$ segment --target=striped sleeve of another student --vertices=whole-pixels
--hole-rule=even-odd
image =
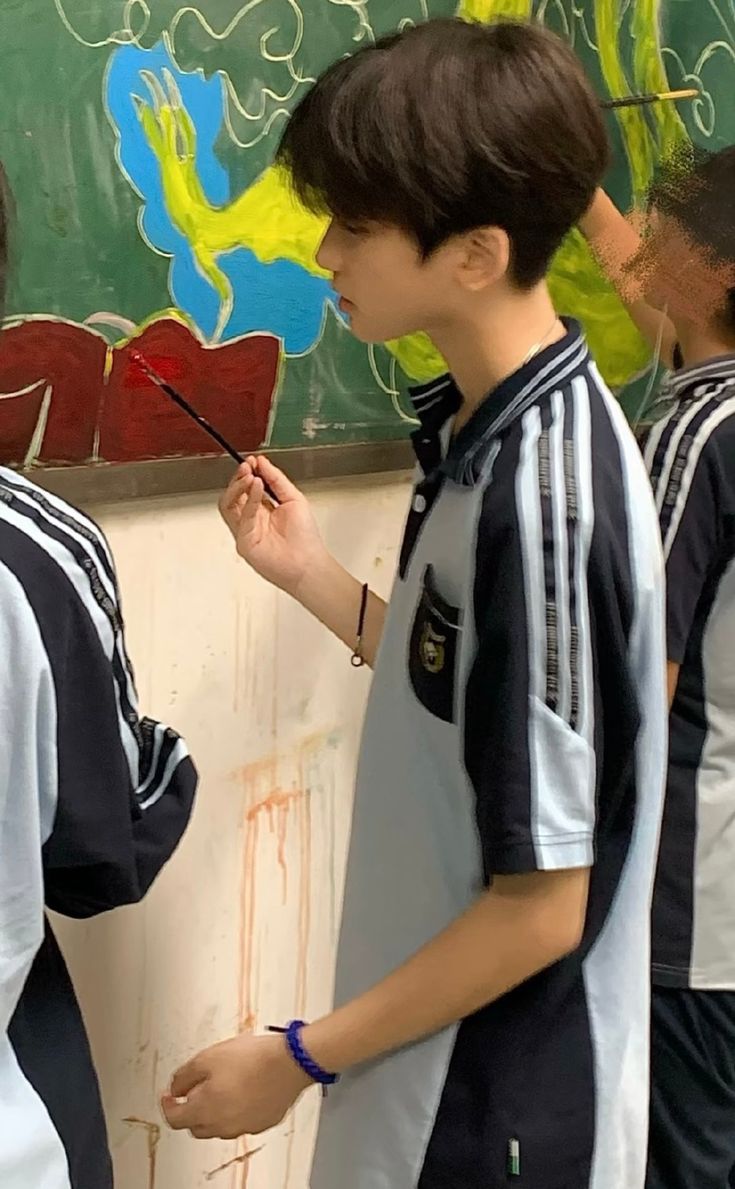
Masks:
[[[51,680],[53,710],[32,726],[39,734],[38,747],[53,755],[53,789],[45,791],[54,801],[53,825],[44,845],[44,870],[47,904],[58,912],[81,917],[140,899],[179,842],[192,808],[197,778],[185,744],[171,728],[140,716],[132,668],[126,652],[118,586],[112,555],[102,532],[86,516],[17,475],[0,470],[0,540],[2,559],[21,587],[29,615],[35,622]]]
[[[669,414],[652,428],[645,443],[644,454],[656,499],[667,570],[667,639],[668,661],[682,664],[697,612],[709,586],[718,584],[720,563],[732,558],[735,535],[735,362],[731,360],[686,370],[676,382],[678,398]]]

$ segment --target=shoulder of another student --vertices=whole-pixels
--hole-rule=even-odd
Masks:
[[[687,479],[686,488],[691,494],[693,478],[695,474],[714,484],[716,492],[728,494],[735,509],[735,384],[730,395],[721,400],[714,396],[708,398],[706,394],[699,399],[695,413],[677,447],[681,462],[675,469],[661,469],[656,460],[660,455],[659,449],[648,460],[655,488],[664,476],[671,490],[681,490],[682,482]],[[659,431],[660,421],[648,426],[640,442],[645,454],[651,436]],[[672,439],[665,437],[666,426],[662,434],[658,433],[662,448],[668,443],[668,449],[672,449]],[[660,420],[668,421],[677,416],[677,405]]]
[[[735,388],[734,386],[728,415],[721,420],[714,428],[710,437],[711,449],[715,451],[719,465],[731,484],[735,488]]]
[[[48,592],[49,584],[58,601],[78,602],[69,573],[79,565],[93,583],[95,573],[103,571],[107,574],[105,596],[116,607],[118,602],[117,582],[114,558],[105,534],[98,524],[85,513],[60,498],[51,496],[42,487],[0,467],[0,525],[5,524],[13,532],[0,532],[0,563],[13,573],[24,570],[24,581],[28,581],[36,567],[34,560],[21,567],[17,550],[18,534],[24,539],[37,562]]]
[[[0,519],[11,520],[9,512],[21,502],[24,507],[33,510],[36,521],[43,527],[53,523],[80,535],[92,544],[100,546],[109,562],[113,562],[112,552],[106,536],[99,524],[86,512],[60,497],[56,496],[21,474],[0,466]]]

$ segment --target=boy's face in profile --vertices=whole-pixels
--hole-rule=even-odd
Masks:
[[[359,340],[369,343],[384,342],[420,331],[430,332],[440,326],[456,312],[458,295],[456,283],[457,249],[450,244],[441,246],[425,261],[412,237],[399,229],[373,224],[350,227],[333,218],[316,256],[319,265],[332,275],[333,285],[340,298],[339,307],[349,318],[352,331]]]

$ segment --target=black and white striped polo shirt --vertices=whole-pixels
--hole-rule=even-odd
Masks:
[[[735,354],[677,372],[666,385],[674,407],[651,431],[645,446],[645,457],[654,488],[667,568],[668,592],[667,638],[669,659],[681,667],[671,712],[669,774],[653,915],[653,978],[657,984],[690,988],[735,990]]]
[[[450,429],[460,396],[450,378],[415,392],[420,428],[414,437],[419,468],[364,726],[337,972],[337,1000],[342,1003],[379,981],[466,909],[496,875],[592,866],[588,916],[581,949],[459,1025],[349,1075],[326,1103],[316,1150],[311,1189],[481,1189],[515,1183],[552,1189],[643,1189],[648,1095],[649,910],[665,773],[664,613],[663,568],[655,507],[639,451],[618,406],[600,379],[576,324],[568,323],[566,335],[501,384],[453,438]]]
[[[112,1189],[112,1170],[101,1103],[86,1035],[69,976],[44,914],[45,906],[68,916],[85,917],[140,899],[176,846],[189,818],[197,777],[185,745],[173,730],[139,715],[132,671],[125,650],[118,589],[112,558],[102,533],[88,518],[19,476],[0,468],[0,930],[0,1187],[13,1189]]]

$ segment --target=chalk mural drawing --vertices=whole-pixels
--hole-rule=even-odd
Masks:
[[[216,154],[216,142],[223,129],[226,90],[220,75],[209,80],[179,71],[163,45],[148,51],[125,45],[113,54],[107,80],[107,108],[119,134],[119,163],[143,201],[141,231],[153,248],[172,256],[171,291],[174,300],[212,340],[266,328],[282,340],[286,354],[301,354],[317,345],[330,285],[313,263],[323,226],[297,205],[279,171],[271,168],[231,202],[228,176]]]
[[[104,65],[96,105],[110,132],[108,168],[136,205],[139,245],[166,269],[166,292],[133,318],[124,306],[93,307],[69,320],[63,307],[51,311],[46,321],[69,322],[69,331],[56,337],[71,358],[68,344],[94,325],[111,350],[121,350],[158,320],[167,336],[172,320],[186,326],[193,341],[211,351],[256,340],[267,365],[259,370],[258,418],[238,436],[243,447],[340,440],[340,432],[400,437],[411,417],[404,397],[408,383],[434,378],[445,366],[427,337],[418,335],[369,348],[352,340],[329,282],[315,261],[326,222],[303,209],[294,197],[284,172],[272,164],[278,138],[290,111],[328,62],[395,28],[452,12],[473,22],[505,17],[542,20],[576,47],[605,95],[655,91],[693,83],[702,89],[686,125],[673,104],[616,112],[618,200],[640,202],[662,155],[686,143],[692,133],[702,140],[716,136],[718,107],[708,86],[724,63],[735,67],[735,23],[731,10],[709,0],[715,37],[698,46],[661,44],[661,28],[668,28],[669,0],[459,0],[353,0],[329,0],[311,7],[306,0],[207,0],[187,6],[172,0],[33,0],[49,6],[60,38]],[[152,406],[134,403],[126,413],[141,421],[129,438],[131,457],[107,451],[98,420],[116,416],[106,373],[84,376],[84,391],[95,393],[95,429],[70,447],[68,434],[45,435],[60,424],[52,385],[51,409],[30,410],[45,377],[15,366],[7,376],[0,361],[0,417],[14,417],[13,462],[111,462],[183,453],[180,432],[167,439],[163,420],[146,447],[145,425]],[[558,310],[580,318],[605,378],[618,391],[652,369],[646,347],[577,231],[568,236],[553,261],[549,285]],[[254,396],[238,389],[236,372],[227,368],[233,406],[241,410]],[[38,327],[18,310],[15,331],[37,341]],[[211,442],[186,436],[186,453],[210,453]],[[24,441],[19,426],[33,426],[32,440]]]
[[[146,51],[133,46],[120,46],[114,55],[108,77],[108,107],[120,138],[120,162],[144,202],[142,229],[154,248],[172,254],[171,287],[173,299],[192,316],[203,331],[216,337],[266,327],[283,339],[286,355],[318,347],[324,304],[335,299],[314,258],[326,224],[299,207],[281,170],[270,166],[234,199],[223,197],[228,181],[214,150],[222,131],[233,132],[229,106],[235,93],[231,80],[183,74],[163,45]],[[553,292],[558,304],[581,316],[604,374],[616,387],[632,377],[646,362],[647,352],[614,292],[601,274],[580,236],[571,236],[560,251],[552,273]],[[417,335],[386,345],[412,380],[428,380],[443,370],[443,361],[425,336]],[[645,121],[635,110],[624,115],[628,151],[639,189],[644,189],[653,172],[654,146]],[[482,20],[498,16],[528,17],[531,6],[523,0],[469,0],[458,12],[469,19]],[[628,85],[616,55],[616,39],[609,40],[613,50],[605,55],[606,80],[621,92]],[[598,4],[600,20],[610,20],[609,4]],[[174,46],[181,13],[165,41]],[[263,115],[267,97],[262,95],[257,114]]]
[[[34,316],[5,322],[0,361],[0,439],[7,461],[24,466],[142,461],[153,456],[195,456],[204,450],[201,429],[177,406],[149,385],[142,385],[130,363],[133,346],[144,353],[154,367],[166,370],[169,381],[180,386],[185,382],[189,398],[241,451],[253,450],[267,438],[280,362],[280,341],[271,334],[242,335],[220,345],[209,343],[175,309],[142,323],[111,346],[98,327],[114,329],[120,323],[115,315],[99,313],[80,325],[60,318]]]

